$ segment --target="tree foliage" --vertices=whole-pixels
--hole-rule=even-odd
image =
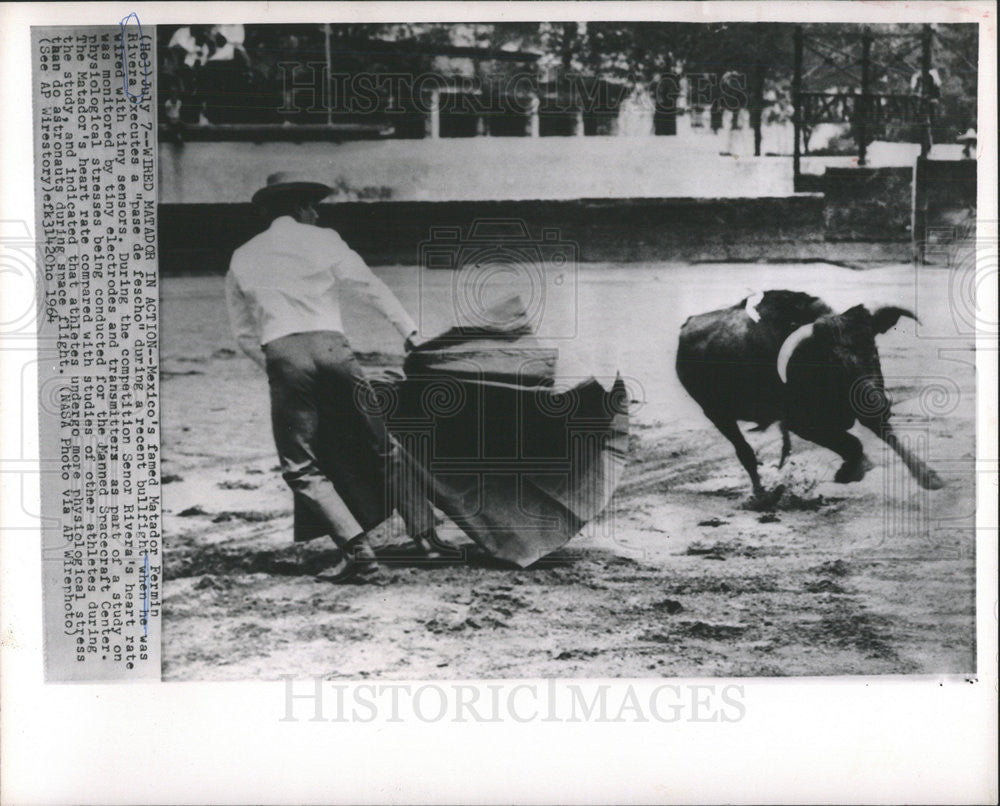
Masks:
[[[756,129],[761,120],[781,120],[790,116],[795,26],[787,23],[499,22],[491,23],[403,23],[315,24],[246,26],[253,84],[263,87],[275,83],[281,61],[324,62],[329,35],[331,66],[337,72],[407,73],[446,72],[484,77],[528,71],[548,80],[573,73],[612,82],[629,89],[639,85],[649,86],[670,75],[738,76]],[[933,65],[941,77],[941,106],[950,131],[975,125],[978,57],[977,25],[934,25]],[[815,91],[860,92],[861,24],[816,24],[806,26],[802,88]],[[872,41],[871,91],[901,94],[909,93],[912,74],[920,68],[920,25],[890,24],[870,26]],[[505,60],[441,55],[453,46],[537,54],[537,59]],[[164,46],[173,29],[161,25],[161,42]]]

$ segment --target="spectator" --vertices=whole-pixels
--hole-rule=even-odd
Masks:
[[[244,45],[245,41],[245,30],[243,25],[216,25],[211,28],[210,36],[215,47],[214,51],[206,60],[210,62],[219,61],[234,61],[238,55],[245,66],[249,66],[250,61]]]
[[[183,142],[183,123],[181,119],[181,114],[182,102],[175,87],[170,89],[167,99],[164,102],[164,109],[167,129],[169,138],[172,142],[179,143]]]
[[[922,143],[922,154],[928,154],[933,144],[933,130],[935,123],[937,108],[941,94],[941,80],[937,69],[932,69],[927,72],[927,80],[925,81],[923,70],[915,71],[911,77],[910,85],[911,93],[915,94],[921,102],[918,107],[918,121],[921,126],[920,138]]]
[[[964,159],[973,159],[977,141],[977,133],[975,129],[969,128],[964,134],[957,138],[957,142],[963,145],[962,155]]]
[[[935,99],[940,97],[941,81],[939,72],[935,68],[928,71],[929,82],[924,88],[923,74],[922,70],[915,71],[911,76],[910,85],[911,93],[916,94]]]
[[[185,66],[192,69],[204,65],[210,58],[214,49],[208,26],[200,25],[193,25],[179,28],[175,31],[168,44],[168,50],[177,49],[183,53],[182,61]]]

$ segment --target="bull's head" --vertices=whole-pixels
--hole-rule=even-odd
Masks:
[[[879,307],[872,313],[863,305],[857,305],[839,315],[824,317],[832,324],[840,329],[846,338],[865,339],[867,330],[873,335],[885,333],[897,324],[898,320],[904,316],[917,321],[916,315],[907,309],[895,306]]]
[[[917,317],[909,310],[895,306],[881,307],[872,312],[862,305],[857,305],[838,315],[825,315],[815,321],[811,336],[821,346],[825,360],[845,373],[851,382],[863,377],[870,378],[878,388],[882,389],[882,376],[875,335],[887,333],[904,316],[916,321]]]
[[[856,419],[879,436],[896,451],[921,485],[928,489],[938,489],[944,484],[933,470],[901,444],[889,422],[891,406],[885,391],[875,336],[887,332],[904,316],[917,322],[917,317],[909,310],[895,306],[881,307],[872,312],[861,304],[838,315],[825,315],[794,332],[783,345],[779,354],[779,375],[791,383],[790,363],[799,363],[799,383],[813,384],[825,392],[814,414],[819,420],[816,425],[837,422],[849,427]]]

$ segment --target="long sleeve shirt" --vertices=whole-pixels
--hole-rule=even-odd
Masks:
[[[359,255],[333,230],[302,224],[286,216],[275,219],[269,229],[249,241],[234,252],[226,279],[226,302],[234,335],[242,350],[260,365],[265,365],[261,346],[278,338],[294,333],[327,330],[343,333],[339,290],[349,286],[361,292],[373,306],[383,314],[405,338],[417,331],[413,320],[385,284],[374,275]]]

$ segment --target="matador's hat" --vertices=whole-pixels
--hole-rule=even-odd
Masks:
[[[303,196],[316,203],[333,193],[333,188],[305,175],[285,171],[271,174],[267,178],[265,186],[254,193],[252,200],[255,205],[260,205],[277,196],[288,194]]]

